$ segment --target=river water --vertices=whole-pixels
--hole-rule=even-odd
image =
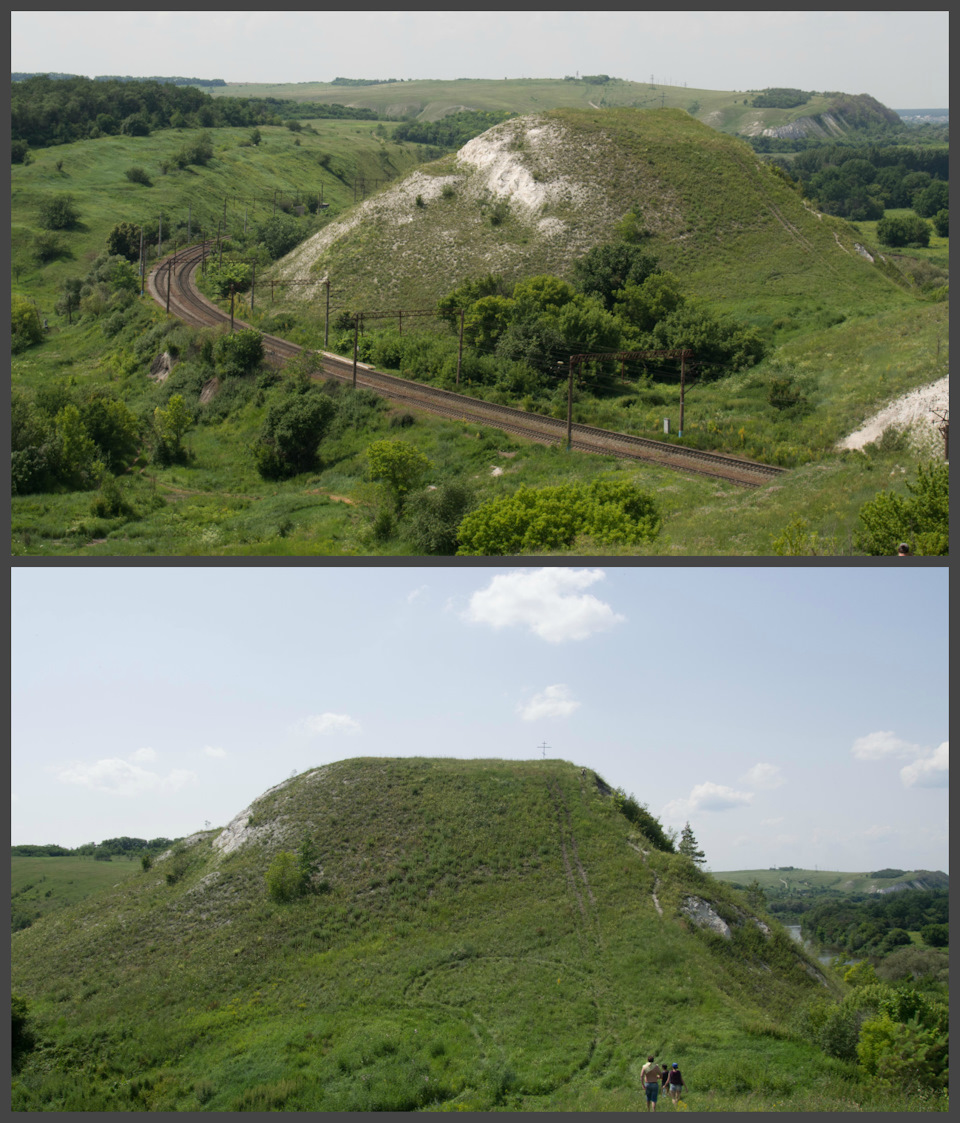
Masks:
[[[814,946],[808,941],[804,941],[801,932],[801,926],[797,925],[785,925],[784,927],[795,941],[801,944],[808,953],[815,954],[818,961],[825,964],[829,964],[836,958],[836,954],[816,954]],[[845,965],[851,965],[859,961],[848,959],[843,961]]]

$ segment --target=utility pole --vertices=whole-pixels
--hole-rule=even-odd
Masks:
[[[570,452],[572,445],[572,409],[573,387],[574,356],[571,356],[569,367],[568,400],[567,427],[567,451]]]
[[[685,353],[681,351],[681,373],[680,396],[680,414],[678,435],[682,438],[683,434],[684,412],[685,371],[684,360],[685,362]]]
[[[354,318],[355,322],[355,333],[353,359],[353,388],[356,389],[357,381],[357,364],[358,342],[360,314],[356,313]]]
[[[459,329],[459,337],[458,354],[456,378],[456,385],[459,385],[462,362],[463,341],[464,319],[464,309],[461,309],[459,313],[460,320]]]

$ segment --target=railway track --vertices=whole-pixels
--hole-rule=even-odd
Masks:
[[[381,372],[358,361],[356,369],[356,383],[396,402],[457,420],[495,427],[508,433],[546,444],[564,444],[568,433],[565,421],[495,404]],[[746,487],[761,487],[783,473],[785,469],[727,455],[671,445],[650,439],[574,423],[571,433],[571,446],[577,450],[628,458],[674,469],[717,478]],[[228,324],[231,317],[196,290],[193,277],[202,260],[203,245],[196,245],[163,259],[148,276],[147,287],[153,299],[182,321],[200,328]],[[264,354],[281,365],[303,351],[302,347],[276,336],[263,334]],[[353,382],[353,361],[319,350],[323,372],[315,377],[331,377]],[[235,318],[234,326],[249,327],[246,323]]]

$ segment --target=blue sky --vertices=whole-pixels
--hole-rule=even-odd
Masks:
[[[45,10],[12,12],[12,70],[30,72],[59,71],[84,75],[176,73],[183,76],[266,83],[332,81],[336,76],[378,78],[531,78],[604,73],[620,78],[718,90],[748,90],[776,86],[870,94],[891,108],[935,108],[948,106],[948,11],[678,11],[664,12],[570,11],[469,12],[247,11],[60,11],[53,20]]]
[[[648,805],[670,827],[690,822],[713,870],[790,865],[855,871],[887,867],[947,869],[947,570],[927,567],[558,567],[521,569],[474,566],[417,566],[13,568],[12,841],[74,845],[120,835],[172,837],[223,824],[291,772],[358,756],[554,757],[586,765]]]

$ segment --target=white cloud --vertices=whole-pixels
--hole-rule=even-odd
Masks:
[[[947,787],[949,775],[949,761],[948,742],[943,742],[931,754],[908,765],[901,769],[900,774],[903,784],[908,787]]]
[[[327,712],[319,715],[311,715],[305,718],[299,727],[302,731],[314,734],[325,735],[342,733],[353,735],[361,732],[360,723],[348,715]]]
[[[851,751],[856,758],[862,760],[877,760],[893,756],[902,757],[918,756],[922,751],[920,747],[904,741],[891,731],[871,733],[854,741]]]
[[[523,720],[530,721],[551,717],[568,717],[578,709],[581,703],[573,699],[568,688],[565,684],[555,684],[545,688],[543,692],[535,695],[526,704],[518,705],[518,710]]]
[[[425,585],[421,585],[409,593],[406,599],[408,603],[412,603],[425,596],[429,586]]]
[[[149,747],[145,747],[137,750],[133,753],[129,755],[128,760],[142,762],[152,762],[156,760],[157,756],[155,750]]]
[[[760,762],[755,765],[742,776],[741,780],[756,788],[773,789],[781,786],[786,782],[779,767],[771,764]]]
[[[695,786],[691,791],[689,799],[692,809],[697,810],[724,810],[745,805],[751,803],[753,799],[753,793],[736,791],[728,787],[710,782],[706,782]]]
[[[135,796],[150,792],[163,793],[176,791],[197,781],[195,773],[185,770],[173,770],[164,777],[121,758],[105,758],[92,763],[80,762],[54,770],[59,781],[91,790],[121,796]]]
[[[226,758],[228,754],[226,750],[221,747],[204,746],[203,753],[207,756],[220,759]]]
[[[552,643],[584,639],[595,633],[609,630],[626,619],[596,597],[579,592],[605,577],[603,570],[576,570],[565,568],[550,568],[495,576],[487,587],[473,594],[465,618],[470,622],[486,624],[496,629],[516,625],[525,626],[541,638]]]
[[[768,818],[760,821],[760,825],[764,827],[770,827],[775,826],[784,821],[784,817],[780,816],[781,817]]]

